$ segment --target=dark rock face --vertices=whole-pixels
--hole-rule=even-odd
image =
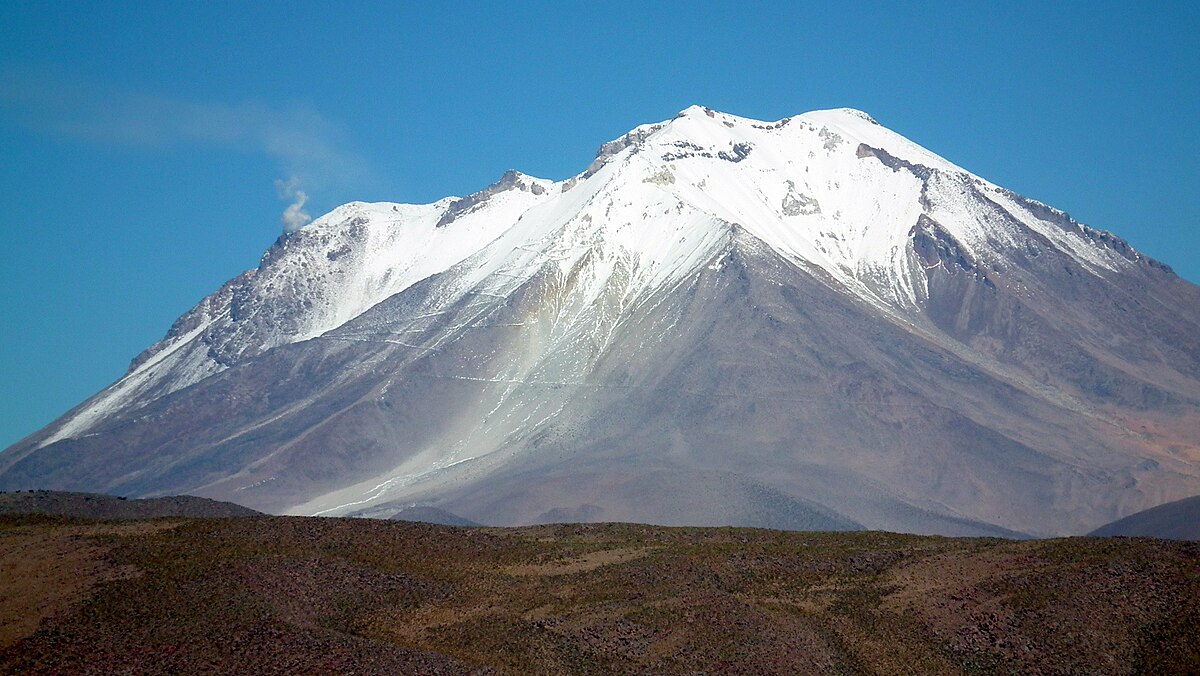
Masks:
[[[930,167],[910,162],[896,157],[884,150],[861,143],[856,150],[858,158],[874,157],[881,163],[894,171],[907,170],[919,179],[926,180],[930,177],[933,171]]]
[[[505,172],[499,180],[482,190],[452,202],[437,223],[437,227],[445,227],[462,215],[478,208],[493,196],[505,191],[515,189],[534,192],[535,195],[544,193],[544,188],[536,184],[531,185],[521,179],[521,175],[513,169]]]
[[[753,147],[750,143],[742,143],[734,144],[729,151],[720,151],[716,154],[719,159],[734,163],[740,162],[748,157]]]
[[[153,357],[172,341],[180,338],[199,327],[206,315],[215,312],[226,304],[233,304],[229,301],[237,294],[244,293],[244,289],[256,275],[257,270],[250,270],[225,283],[216,293],[203,300],[198,306],[175,321],[162,341],[138,354],[131,362],[127,372],[131,372]]]
[[[595,159],[582,174],[582,178],[587,178],[593,175],[611,158],[627,148],[634,147],[635,149],[647,139],[652,134],[662,128],[662,125],[649,125],[632,131],[618,139],[602,144],[597,151]]]
[[[949,232],[926,214],[921,214],[917,223],[909,233],[912,241],[912,247],[926,270],[941,266],[942,270],[951,275],[957,274],[958,271],[971,275],[978,281],[989,287],[995,286],[983,271],[979,270],[976,264]]]
[[[326,251],[331,239],[328,233],[301,230],[280,237],[263,255],[258,268],[237,276],[176,321],[162,341],[138,355],[130,364],[130,372],[213,318],[227,315],[228,321],[217,322],[205,328],[197,345],[186,349],[201,350],[201,359],[215,371],[274,348],[281,338],[303,334],[307,327],[305,322],[315,303],[319,302],[322,286],[343,274],[350,264],[348,246]],[[342,229],[345,239],[362,240],[365,233],[364,222],[361,218],[347,220]],[[280,273],[284,269],[296,267],[297,260],[314,274]]]

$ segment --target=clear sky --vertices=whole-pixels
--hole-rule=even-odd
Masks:
[[[0,4],[0,366],[0,449],[35,430],[122,375],[131,357],[164,335],[173,320],[229,278],[252,266],[281,230],[281,215],[300,190],[311,198],[303,209],[314,216],[351,199],[425,202],[481,189],[509,168],[560,180],[585,169],[599,144],[645,122],[664,120],[693,103],[768,121],[815,109],[846,106],[866,110],[881,123],[987,179],[1063,209],[1085,223],[1115,232],[1195,283],[1200,277],[1200,3],[1014,2],[547,2],[441,3],[58,2],[7,0]]]

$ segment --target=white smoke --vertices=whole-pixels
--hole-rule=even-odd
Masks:
[[[293,201],[286,208],[281,217],[281,221],[285,233],[294,233],[312,220],[310,215],[303,208],[308,199],[308,195],[298,188],[299,181],[296,177],[292,177],[287,180],[275,180],[275,186],[280,198]]]

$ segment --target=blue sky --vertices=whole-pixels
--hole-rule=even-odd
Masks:
[[[1200,281],[1200,11],[1195,3],[1065,3],[543,2],[461,3],[28,2],[0,3],[0,270],[0,448],[32,432],[123,374],[130,358],[163,335],[173,320],[230,277],[252,266],[281,230],[281,215],[298,188],[310,197],[303,209],[315,216],[350,199],[422,202],[481,189],[509,168],[560,180],[586,168],[598,145],[641,123],[662,120],[693,103],[767,121],[814,109],[846,106],[864,109],[884,124],[987,179],[1069,211],[1077,219],[1121,235],[1194,282]]]

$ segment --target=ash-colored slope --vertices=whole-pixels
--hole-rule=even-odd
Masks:
[[[943,533],[1071,533],[1200,489],[1200,291],[1110,235],[976,178],[850,110],[822,111],[768,124],[694,107],[667,123],[646,125],[607,145],[583,174],[556,184],[513,173],[475,196],[427,205],[347,205],[271,248],[259,269],[233,281],[178,322],[167,339],[139,358],[126,378],[0,457],[0,487],[49,486],[140,494],[197,492],[270,510],[341,515],[395,500],[431,504],[483,523],[526,523],[564,518],[836,528],[857,526]]]
[[[1105,525],[1093,531],[1089,535],[1100,536],[1150,537],[1181,540],[1200,540],[1200,495],[1178,500],[1135,513]]]

